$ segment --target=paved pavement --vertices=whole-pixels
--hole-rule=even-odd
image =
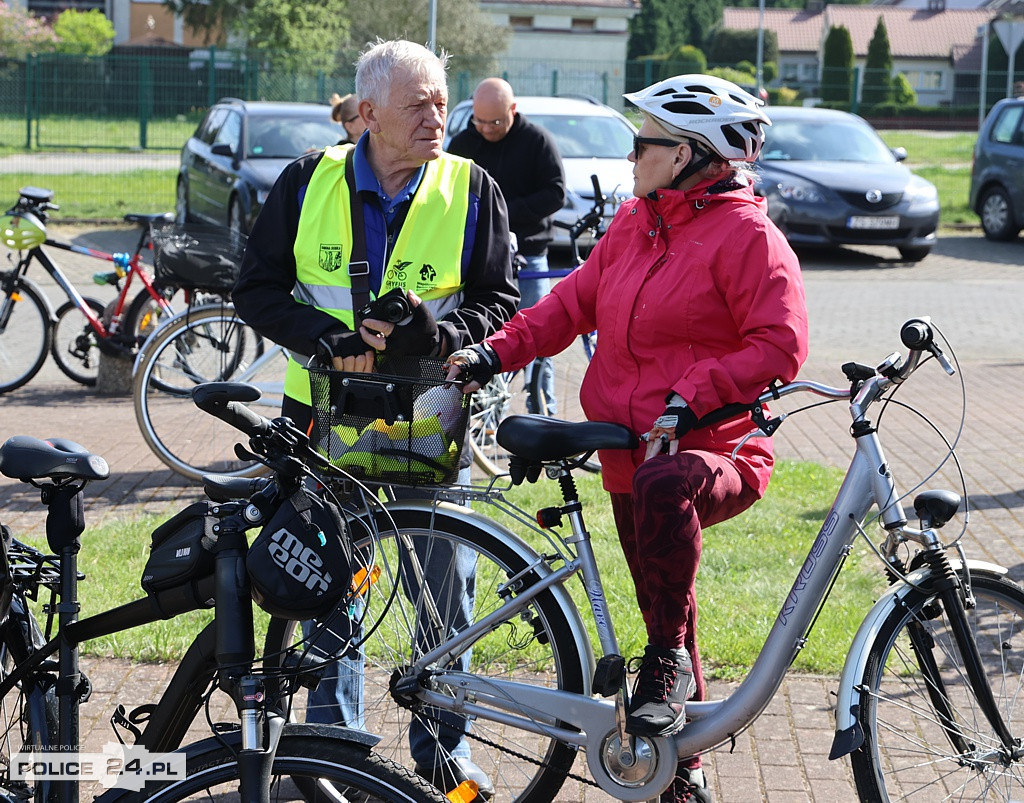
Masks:
[[[955,434],[966,397],[966,421],[957,451],[973,507],[966,541],[969,554],[1007,565],[1016,579],[1024,579],[1024,541],[1018,536],[1024,503],[1024,423],[1018,400],[1024,396],[1024,332],[1019,319],[1024,287],[1024,243],[991,244],[972,232],[945,236],[930,257],[916,267],[897,262],[888,248],[847,250],[840,255],[810,252],[802,254],[811,320],[811,356],[801,376],[829,384],[844,384],[839,366],[850,359],[873,365],[890,352],[901,349],[897,333],[904,319],[928,313],[952,342],[961,369],[955,378],[946,377],[935,363],[925,365],[899,393],[905,402],[919,406],[949,437]],[[195,496],[196,488],[167,470],[149,453],[136,428],[128,400],[99,396],[68,381],[50,365],[27,387],[0,398],[0,435],[69,436],[104,455],[112,467],[112,480],[89,487],[89,524],[137,515],[140,510],[160,514]],[[834,726],[832,714],[836,678],[792,676],[750,730],[738,736],[734,751],[718,750],[707,758],[708,773],[718,801],[855,801],[849,762],[826,760]],[[960,487],[950,462],[931,480],[927,476],[940,461],[945,448],[926,425],[901,409],[887,410],[884,433],[893,472],[904,489],[924,480],[928,487]],[[170,668],[91,658],[85,663],[98,690],[84,732],[96,747],[110,738],[106,721],[115,701],[128,705],[149,700],[170,674]],[[851,450],[845,407],[833,405],[790,417],[775,437],[778,456],[845,467]],[[1,517],[18,533],[42,531],[37,492],[0,479]],[[601,801],[607,796],[578,784],[569,784],[558,800]],[[70,231],[93,245],[106,246],[118,233]],[[77,280],[85,280],[96,264],[85,260],[75,267]],[[728,695],[730,684],[713,683],[712,696]]]

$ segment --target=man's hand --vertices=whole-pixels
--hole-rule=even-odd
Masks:
[[[445,365],[448,369],[447,380],[452,381],[469,378],[469,381],[462,388],[464,394],[470,394],[487,384],[494,375],[501,371],[500,361],[491,347],[482,343],[455,352],[448,357]]]
[[[335,370],[359,373],[371,373],[375,363],[375,351],[367,348],[366,338],[361,332],[343,331],[329,332],[323,333],[318,342],[317,357]]]
[[[667,449],[668,455],[675,455],[679,448],[679,439],[689,432],[697,422],[697,416],[682,398],[677,394],[673,394],[669,400],[663,414],[656,419],[650,431],[643,436],[643,440],[648,441],[644,461],[648,460],[662,453],[663,449]]]
[[[394,325],[386,339],[386,351],[396,356],[433,356],[439,354],[441,338],[437,324],[429,309],[415,293],[409,290],[408,295],[413,314],[406,324]]]

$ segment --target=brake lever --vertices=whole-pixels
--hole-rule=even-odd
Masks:
[[[947,375],[952,376],[955,374],[955,370],[942,351],[934,342],[929,349],[930,353],[935,357]]]
[[[763,408],[759,407],[752,413],[751,417],[757,427],[743,437],[731,453],[732,460],[736,458],[741,448],[751,439],[757,437],[772,437],[777,430],[788,417],[788,413],[782,413],[771,419],[764,418]]]

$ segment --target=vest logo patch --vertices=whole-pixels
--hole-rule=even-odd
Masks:
[[[436,278],[436,270],[429,264],[424,263],[421,267],[419,273],[420,280],[424,282],[433,282]]]
[[[328,244],[320,243],[318,264],[320,269],[326,272],[333,272],[342,267],[342,248],[341,244]]]

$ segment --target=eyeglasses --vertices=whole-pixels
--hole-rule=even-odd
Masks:
[[[668,147],[676,147],[685,143],[665,138],[661,138],[643,137],[639,135],[633,135],[633,154],[638,161],[641,158],[644,146],[649,145]]]
[[[486,120],[482,120],[474,116],[469,119],[473,125],[477,127],[484,126],[495,127],[499,128],[504,127],[508,124],[506,119]]]

